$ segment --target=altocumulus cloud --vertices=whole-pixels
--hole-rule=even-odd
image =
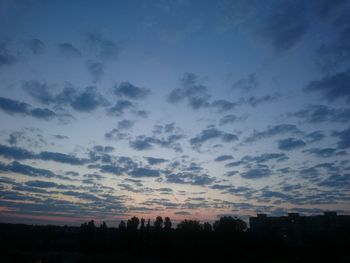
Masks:
[[[114,92],[117,96],[121,97],[125,97],[129,99],[142,99],[146,97],[150,94],[150,90],[145,88],[138,87],[128,82],[121,82],[120,84],[115,86],[114,88]]]
[[[198,134],[194,137],[190,139],[190,144],[191,144],[193,148],[198,149],[204,142],[215,139],[220,139],[224,142],[231,142],[239,139],[238,138],[237,136],[233,134],[224,132],[219,130],[214,127],[210,127],[208,128],[203,130]]]
[[[47,120],[51,120],[59,115],[56,114],[56,113],[49,109],[45,108],[33,108],[31,105],[24,102],[19,101],[6,98],[2,97],[0,97],[0,109],[4,111],[6,113],[11,115],[15,114],[25,116],[30,116],[38,119]]]
[[[350,77],[350,71],[337,73],[333,75],[328,75],[319,80],[312,81],[306,86],[305,90],[310,92],[312,91],[321,93],[323,98],[331,102],[337,100],[341,100],[345,99],[347,103],[350,103],[350,91],[349,87]]]
[[[293,150],[299,148],[305,147],[306,145],[306,144],[303,140],[290,137],[290,138],[283,139],[278,141],[278,148],[281,150],[287,150],[285,151]]]
[[[297,127],[296,125],[290,124],[278,124],[280,125],[269,126],[266,130],[262,131],[256,131],[254,130],[253,134],[245,139],[244,142],[248,142],[249,143],[257,141],[265,138],[269,138],[277,135],[281,135],[289,133],[292,134],[300,134],[301,132]]]
[[[55,107],[69,105],[75,110],[82,112],[90,112],[102,106],[106,106],[108,103],[106,99],[100,94],[95,86],[89,86],[82,90],[75,88],[71,85],[68,85],[55,95],[50,92],[51,89],[49,85],[46,83],[35,81],[25,81],[22,86],[25,91],[32,97],[39,102],[45,104],[53,104]],[[25,105],[17,105],[23,107],[24,109]]]

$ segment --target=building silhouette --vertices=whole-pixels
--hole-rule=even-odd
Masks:
[[[335,212],[324,212],[324,215],[304,216],[298,214],[300,213],[290,213],[286,216],[270,217],[265,214],[257,214],[257,217],[249,217],[250,232],[254,238],[259,240],[264,239],[272,239],[280,242],[284,242],[290,245],[302,245],[311,240],[316,240],[321,238],[325,238],[331,240],[336,238],[343,233],[349,233],[350,227],[350,215],[339,215]]]

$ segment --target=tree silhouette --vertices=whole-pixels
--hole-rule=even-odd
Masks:
[[[212,226],[209,222],[205,222],[203,225],[203,230],[206,232],[211,232],[212,230]]]
[[[145,219],[143,218],[141,218],[140,223],[141,221],[140,227],[140,231],[142,231],[142,233],[145,229]]]
[[[169,217],[165,217],[164,222],[164,229],[168,231],[171,229],[172,223]]]
[[[136,231],[138,229],[139,223],[140,222],[139,218],[138,218],[134,216],[135,217],[133,217],[127,221],[127,230],[132,231]]]
[[[226,216],[222,217],[219,220],[215,221],[213,225],[214,231],[221,233],[225,233],[242,232],[246,230],[247,228],[247,224],[242,220],[236,217]]]
[[[162,229],[163,225],[163,220],[161,216],[157,216],[155,221],[154,222],[154,227],[157,231],[158,230]]]
[[[247,231],[247,224],[239,218],[227,216],[219,219],[212,225],[208,222],[202,224],[197,220],[182,220],[174,230],[170,217],[157,217],[151,226],[151,220],[140,219],[134,216],[128,220],[120,222],[118,228],[110,227],[103,221],[98,228],[93,220],[83,223],[80,227],[40,226],[35,226],[8,224],[0,224],[0,262],[34,262],[37,254],[42,255],[46,253],[71,253],[80,257],[72,262],[216,262],[224,262],[227,258],[235,262],[296,262],[295,258],[299,258],[298,262],[310,262],[309,258],[316,259],[311,261],[348,262],[349,254],[347,247],[350,242],[350,217],[345,216],[337,218],[334,222],[329,219],[316,218],[322,223],[311,227],[301,227],[301,222],[288,221],[288,225],[281,224],[272,217],[272,225],[258,226],[259,229]],[[42,258],[42,262],[64,262],[63,259]],[[12,260],[12,256],[22,251],[26,251],[22,258]],[[11,256],[6,257],[8,251],[12,252]],[[30,252],[35,256],[28,259]],[[284,216],[278,220],[285,220]]]
[[[122,231],[125,230],[126,230],[126,225],[124,221],[121,221],[119,224],[118,229]]]
[[[202,230],[202,227],[199,221],[195,220],[184,220],[177,225],[177,229],[182,231],[193,232],[198,232]]]

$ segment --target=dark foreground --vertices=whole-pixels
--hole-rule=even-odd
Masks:
[[[0,224],[0,262],[146,262],[243,262],[342,262],[346,263],[350,262],[350,230],[349,226],[338,228],[325,228],[320,232],[300,231],[295,224],[283,229],[274,227],[258,232],[248,229],[246,223],[238,218],[224,217],[212,224],[207,223],[201,224],[197,221],[192,220],[180,222],[174,229],[169,218],[163,219],[159,217],[151,224],[134,217],[125,223],[121,223],[118,228],[109,228],[104,224],[96,227],[93,221],[84,224],[80,227],[41,226],[10,224]]]

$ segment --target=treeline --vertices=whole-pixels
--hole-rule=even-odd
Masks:
[[[207,262],[261,262],[275,260],[282,260],[279,262],[315,262],[315,259],[328,259],[332,262],[337,262],[337,260],[350,259],[347,246],[350,242],[350,233],[334,233],[330,236],[321,235],[316,238],[294,243],[287,237],[272,235],[258,238],[248,230],[246,222],[236,217],[222,217],[213,223],[206,222],[202,223],[196,220],[184,220],[175,226],[169,217],[163,218],[159,216],[153,221],[133,217],[126,221],[121,221],[117,228],[109,227],[104,222],[97,226],[94,221],[83,223],[80,227],[40,226],[5,224],[0,224],[1,262],[11,262],[2,260],[1,256],[7,259],[16,255],[25,255],[12,262],[34,262],[23,260],[31,256],[31,261],[39,257],[45,258],[46,253],[57,255],[45,261],[48,262],[63,262],[62,257],[72,256],[71,262]]]

